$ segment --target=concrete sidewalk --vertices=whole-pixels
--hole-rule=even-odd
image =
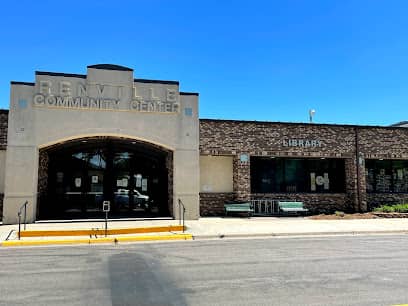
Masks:
[[[237,237],[285,236],[322,235],[355,234],[377,234],[408,233],[408,218],[380,219],[325,220],[313,220],[306,217],[263,217],[241,218],[202,218],[193,221],[187,220],[185,224],[187,228],[185,234],[191,234],[194,239],[228,238]],[[40,223],[27,224],[27,230],[68,230],[91,229],[104,229],[104,222],[91,221],[87,222],[82,221],[78,222]],[[132,228],[160,226],[179,225],[179,220],[138,220],[134,221],[111,221],[107,224],[109,229]],[[6,240],[15,240],[17,236],[18,225],[2,225],[0,228],[0,243]],[[43,240],[56,238],[41,237]],[[172,233],[160,233],[159,235],[167,235]],[[72,237],[60,238],[57,239],[71,239]]]
[[[315,220],[304,217],[255,217],[249,219],[227,218],[202,218],[197,221],[191,221],[187,222],[187,232],[193,234],[194,239],[205,238],[211,238],[265,236],[291,236],[314,235],[356,234],[403,233],[408,233],[408,218],[380,219],[363,219],[331,220]]]

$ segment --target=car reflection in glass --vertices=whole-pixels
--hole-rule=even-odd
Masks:
[[[150,209],[149,197],[150,196],[141,194],[138,190],[134,189],[133,192],[133,204],[135,208],[141,208],[147,211],[148,210]],[[129,190],[125,189],[118,189],[114,194],[114,199],[116,204],[122,207],[127,207],[129,204]]]

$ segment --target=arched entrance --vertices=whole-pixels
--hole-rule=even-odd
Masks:
[[[172,152],[156,145],[124,138],[104,137],[92,137],[63,143],[42,149],[40,153],[38,195],[38,219],[64,219],[103,218],[102,201],[110,201],[111,207],[110,218],[154,217],[172,216]]]

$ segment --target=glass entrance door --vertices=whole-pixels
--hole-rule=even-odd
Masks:
[[[113,207],[113,211],[121,213],[131,212],[133,207],[132,194],[133,196],[133,185],[131,171],[131,166],[133,154],[128,152],[115,152],[113,158]]]
[[[86,173],[86,179],[84,189],[84,194],[86,205],[86,211],[89,216],[96,215],[100,215],[102,208],[102,203],[104,199],[104,181],[106,170],[106,158],[104,150],[96,150],[96,151],[89,153],[87,166]]]
[[[50,152],[49,158],[48,190],[46,203],[40,204],[40,218],[74,219],[79,218],[101,218],[105,215],[102,211],[102,201],[110,201],[112,210],[109,214],[110,218],[169,216],[168,201],[167,171],[165,161],[166,152],[151,151],[145,146],[140,146],[127,142],[112,140],[107,141],[82,141],[71,146]]]
[[[60,213],[74,217],[91,217],[100,213],[103,199],[104,180],[106,169],[106,162],[103,150],[90,150],[88,151],[76,152],[60,159],[57,166],[59,170],[56,174],[56,178],[58,187],[57,192],[59,201],[62,201],[63,205],[60,210]]]

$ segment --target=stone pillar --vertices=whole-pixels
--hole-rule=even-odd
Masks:
[[[167,186],[168,204],[167,202],[169,212],[171,216],[175,216],[174,212],[173,201],[173,153],[174,152],[168,151],[166,157],[165,161],[166,165],[165,166],[167,170],[167,179],[168,181]]]
[[[14,224],[18,222],[18,216],[17,216],[19,209],[23,203],[28,202],[27,211],[27,222],[34,222],[36,217],[37,203],[38,164],[39,158],[38,150],[36,147],[24,146],[17,146],[9,145],[7,149],[6,162],[5,193],[4,197],[3,218],[3,224]]]
[[[38,189],[37,200],[37,218],[41,211],[41,206],[44,205],[46,200],[47,200],[48,186],[48,178],[49,160],[49,156],[47,151],[45,150],[40,150],[39,153],[38,177],[38,184],[37,191]]]
[[[233,163],[233,189],[237,200],[249,200],[251,192],[250,185],[250,154],[242,152],[234,156]]]
[[[180,199],[183,203],[186,209],[185,219],[190,220],[194,220],[199,218],[199,165],[199,154],[198,150],[175,150],[173,157],[173,167],[174,171],[173,176],[173,186],[174,190],[173,207],[173,215],[176,219],[180,219],[178,201]]]

